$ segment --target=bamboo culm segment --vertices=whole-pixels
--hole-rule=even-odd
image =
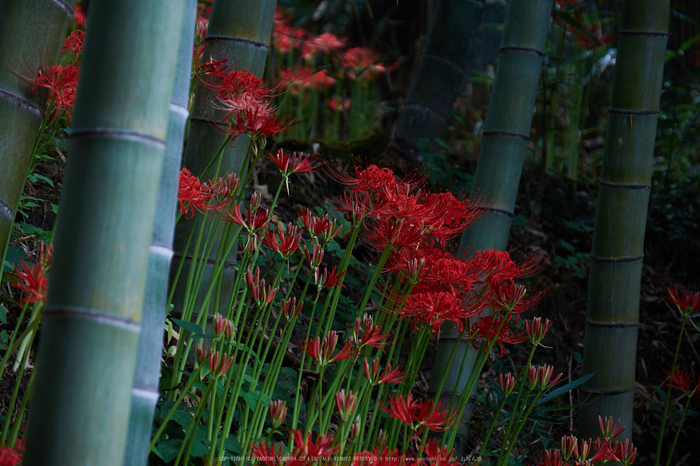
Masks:
[[[181,23],[184,3],[147,1],[115,2],[92,0],[69,148],[70,159],[67,165],[55,239],[55,250],[36,370],[35,388],[27,431],[27,447],[23,464],[32,465],[60,464],[121,466],[126,439],[130,400],[156,198],[165,145],[168,112],[176,60],[179,29],[171,25]]]
[[[416,159],[418,154],[417,143],[422,137],[431,140],[442,137],[451,117],[452,107],[461,86],[467,76],[467,61],[472,42],[481,20],[484,4],[479,0],[439,0],[436,5],[433,21],[401,114],[394,133],[394,140],[402,152],[410,159]]]
[[[196,15],[196,0],[185,0],[185,11],[183,18],[173,92],[170,106],[165,155],[163,161],[153,224],[153,233],[149,255],[147,279],[144,297],[142,324],[137,353],[133,387],[131,393],[131,409],[123,466],[147,465],[154,413],[159,396],[159,381],[164,325],[167,303],[170,265],[173,253],[172,247],[177,206],[177,194],[184,133],[189,113],[187,109],[188,102]]]
[[[598,416],[611,416],[627,426],[622,438],[631,438],[637,337],[639,322],[639,299],[644,246],[644,237],[652,171],[652,164],[665,52],[669,11],[669,0],[624,1],[622,13],[616,67],[613,83],[603,165],[601,174],[592,248],[583,365],[583,374],[596,373],[582,388],[585,399],[579,418],[579,436],[585,438],[599,436]]]
[[[48,90],[42,88],[37,92],[32,92],[32,84],[18,75],[33,78],[42,65],[55,64],[58,60],[61,48],[76,0],[68,0],[60,3],[45,0],[32,2],[14,2],[6,1],[0,3],[0,265],[4,262],[6,250],[31,158],[33,145],[47,104]]]

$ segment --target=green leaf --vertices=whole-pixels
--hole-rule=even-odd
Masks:
[[[241,395],[244,400],[250,409],[253,410],[256,408],[259,395],[260,397],[260,392],[248,392]],[[271,398],[269,395],[263,394],[262,403],[262,407],[270,404]]]
[[[229,437],[225,439],[224,444],[225,449],[229,452],[236,454],[238,454],[242,453],[242,447],[239,442],[235,437],[231,436],[229,436]]]
[[[541,398],[537,401],[536,406],[537,406],[557,397],[581,385],[593,377],[596,373],[592,373],[581,377],[567,384],[560,387],[549,393],[545,396]]]
[[[175,318],[171,318],[172,323],[173,322],[182,328],[194,334],[205,334],[202,328],[194,323],[181,320]]]
[[[166,464],[172,461],[177,457],[183,442],[183,439],[174,438],[176,439],[171,439],[163,440],[158,443],[159,452],[161,457]]]
[[[7,323],[7,312],[4,306],[0,305],[0,323],[4,324]]]
[[[176,410],[171,419],[185,429],[188,427],[192,419],[192,415],[186,412],[181,410]]]
[[[191,450],[190,455],[192,458],[196,458],[201,457],[205,455],[209,452],[209,448],[207,446],[200,442],[195,441],[192,446]]]

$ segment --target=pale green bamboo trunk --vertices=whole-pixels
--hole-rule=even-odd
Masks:
[[[148,270],[134,381],[131,396],[131,411],[123,466],[134,466],[147,464],[155,408],[159,397],[159,382],[165,317],[167,305],[168,282],[177,205],[179,172],[183,146],[183,138],[189,112],[188,105],[197,0],[185,0],[185,13],[183,17],[174,87],[170,107],[165,154],[163,163],[153,224],[153,234],[149,254]]]
[[[553,0],[512,0],[509,4],[506,17],[496,76],[483,135],[483,143],[473,184],[472,196],[484,199],[489,205],[488,212],[462,235],[459,253],[465,254],[487,249],[505,250],[511,224],[524,157],[529,139],[531,123],[545,47]],[[451,327],[444,329],[440,339],[436,361],[431,376],[431,389],[435,389],[447,371],[447,380],[442,395],[448,402],[454,390],[458,395],[462,393],[471,373],[476,355],[469,341],[456,342],[457,332]],[[446,363],[456,344],[460,345],[450,367],[446,367]],[[464,359],[465,367],[460,378],[460,366]],[[473,353],[465,357],[465,352]]]
[[[4,260],[7,246],[30,160],[32,148],[43,116],[49,94],[46,88],[37,93],[31,90],[32,84],[21,78],[18,73],[30,78],[35,77],[41,65],[51,65],[56,64],[76,0],[45,0],[32,2],[20,1],[0,1],[0,267]]]
[[[184,2],[139,1],[119,2],[92,0],[69,149],[69,161],[66,171],[55,240],[55,251],[36,369],[35,388],[28,425],[25,465],[107,465],[122,466],[135,361],[155,204],[163,157],[180,27]]]
[[[579,420],[579,434],[585,438],[599,436],[598,415],[611,416],[627,426],[624,436],[631,437],[634,393],[639,301],[645,228],[650,190],[653,157],[669,17],[669,0],[624,0],[622,12],[616,66],[613,82],[603,165],[599,183],[599,191],[592,250],[583,367],[583,374],[596,373],[594,377],[581,387],[585,397]]]
[[[412,161],[417,161],[420,151],[416,146],[421,137],[432,141],[443,136],[451,118],[453,105],[460,88],[467,76],[467,62],[472,41],[481,21],[484,1],[474,0],[439,0],[434,10],[434,18],[408,94],[394,132],[393,139],[403,155]]]
[[[259,78],[264,70],[272,29],[276,0],[217,0],[212,8],[205,45],[204,59],[212,58],[216,60],[226,58],[238,70],[247,70]],[[199,84],[195,88],[195,96],[182,166],[187,168],[195,175],[200,176],[224,140],[224,136],[213,125],[220,121],[220,113],[213,109],[216,99],[212,91]],[[180,260],[184,257],[185,263],[173,299],[175,312],[180,312],[184,301],[185,279],[187,275],[191,256],[184,251],[192,222],[181,219],[176,228],[174,247],[175,252],[172,270],[176,270]],[[241,136],[224,153],[219,175],[240,172],[250,142],[248,136]],[[228,306],[234,278],[235,248],[222,271],[222,292],[220,296],[221,306]],[[215,257],[219,244],[219,237],[213,248],[201,288],[205,291],[211,282]],[[208,179],[213,176],[213,170],[204,178]],[[226,309],[220,307],[219,312],[225,315]]]

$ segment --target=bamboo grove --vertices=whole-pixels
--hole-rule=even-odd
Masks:
[[[13,361],[21,381],[38,335],[37,358],[22,396],[17,383],[3,418],[0,459],[28,465],[345,464],[523,464],[521,441],[531,421],[558,396],[578,388],[585,396],[578,419],[578,435],[567,435],[540,459],[540,465],[635,462],[632,431],[639,300],[645,227],[669,17],[669,0],[624,0],[592,247],[582,377],[567,380],[552,365],[535,364],[552,322],[530,314],[547,293],[522,284],[546,265],[541,257],[515,261],[506,250],[546,52],[554,0],[509,0],[472,191],[466,199],[425,189],[425,176],[417,171],[401,177],[377,165],[344,169],[329,159],[269,146],[295,123],[276,108],[302,96],[301,72],[283,87],[277,80],[280,44],[286,44],[289,64],[298,56],[319,68],[308,80],[341,89],[345,78],[355,92],[391,67],[357,47],[340,61],[342,73],[324,55],[348,46],[325,32],[312,38],[296,37],[272,0],[90,1],[85,31],[77,27],[76,1],[51,0],[34,2],[0,1],[0,245],[5,258],[25,181],[43,148],[59,130],[68,134],[68,156],[56,227],[35,266],[15,266],[13,286],[24,292],[19,319],[3,354],[3,374]],[[482,0],[438,0],[413,80],[388,148],[416,162],[418,138],[440,139],[467,74],[467,58],[484,9]],[[492,382],[494,408],[477,440],[469,432],[473,401],[490,361],[502,358],[507,344],[527,354],[525,365],[501,372]],[[291,193],[322,170],[343,192],[321,208],[300,208],[292,221],[282,222],[281,206],[302,202]],[[700,306],[700,295],[673,291],[666,298],[683,316],[683,330]],[[253,185],[262,165],[282,179],[273,194]],[[654,461],[671,460],[683,419],[670,448],[662,446],[664,423]],[[691,396],[694,390],[676,370],[674,360],[670,384]],[[418,375],[427,364],[432,369],[425,393],[417,395]],[[72,93],[62,94],[53,80],[72,81]],[[456,253],[446,245],[460,240]],[[425,362],[435,346],[435,362]]]

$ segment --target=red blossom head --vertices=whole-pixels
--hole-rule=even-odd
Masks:
[[[39,259],[37,263],[31,266],[26,263],[19,264],[15,264],[13,273],[18,280],[17,282],[11,282],[12,286],[24,292],[26,296],[20,300],[20,304],[46,302],[46,297],[48,280],[47,275],[47,271],[51,264],[53,252],[53,245],[48,246],[41,242],[40,248]]]
[[[700,311],[700,292],[686,292],[679,295],[676,285],[674,285],[668,287],[665,294],[665,298],[678,309],[678,310],[682,315],[687,316],[693,313]]]

